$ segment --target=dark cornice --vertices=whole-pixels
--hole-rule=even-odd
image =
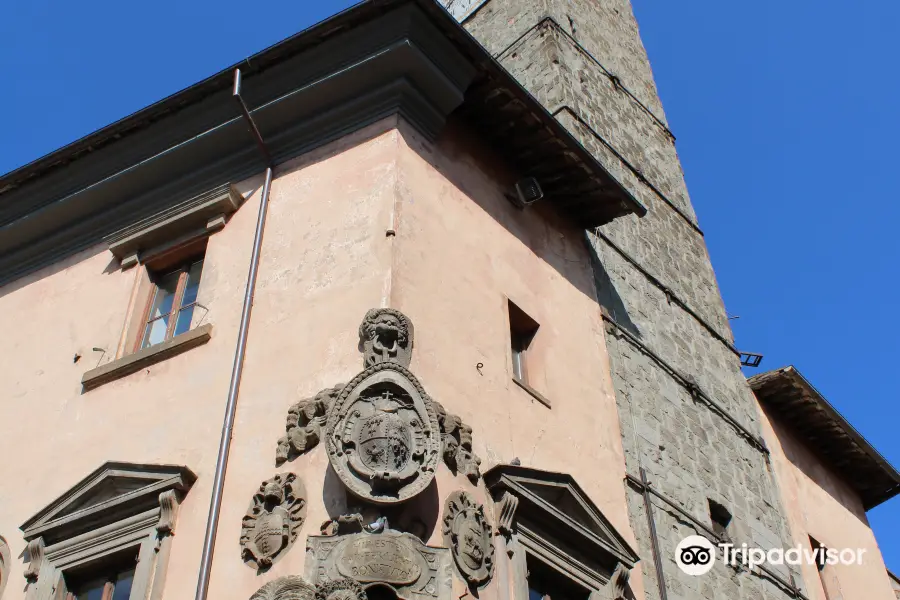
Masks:
[[[772,412],[791,429],[792,433],[838,474],[859,496],[866,511],[900,494],[900,474],[815,388],[795,367],[789,366],[749,377],[748,381],[757,398],[767,410]]]
[[[241,62],[244,96],[277,164],[385,117],[399,114],[433,140],[452,111],[460,114],[522,174],[539,176],[549,201],[582,226],[595,226],[627,213],[644,214],[644,208],[531,96],[434,0],[368,0]],[[0,178],[0,284],[97,243],[110,234],[227,181],[236,181],[262,171],[264,167],[230,93],[234,66]]]

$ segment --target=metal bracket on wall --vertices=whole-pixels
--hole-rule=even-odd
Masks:
[[[608,323],[611,329],[610,333],[618,338],[623,338],[656,362],[696,399],[710,408],[714,413],[718,414],[727,422],[745,439],[768,459],[769,451],[763,440],[754,434],[701,389],[694,378],[690,375],[684,375],[663,359],[620,325],[604,310],[601,314],[604,321]]]

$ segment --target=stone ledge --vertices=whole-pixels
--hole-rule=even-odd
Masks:
[[[212,324],[205,324],[175,337],[165,342],[145,348],[85,372],[82,378],[83,393],[104,384],[121,378],[208,342],[211,338]]]
[[[535,399],[547,407],[552,409],[551,401],[545,397],[526,383],[517,379],[513,376],[512,381]]]

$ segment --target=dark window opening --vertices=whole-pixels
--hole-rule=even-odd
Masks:
[[[367,600],[398,600],[397,593],[390,587],[386,585],[373,585],[366,588],[366,594]]]
[[[538,323],[509,300],[508,306],[510,329],[510,335],[513,377],[523,383],[528,383],[528,350],[539,327]]]
[[[827,553],[828,549],[821,543],[809,536],[810,545],[812,550],[816,552],[815,559],[819,577],[826,600],[842,600],[843,596],[837,576],[833,567],[827,563]]]
[[[728,527],[731,523],[732,517],[731,513],[722,505],[710,499],[708,500],[709,512],[713,530],[718,536],[728,538]]]
[[[527,569],[527,578],[529,593],[529,600],[587,600],[590,595],[590,591],[562,573],[543,562],[529,555],[526,559]]]
[[[201,247],[192,247],[171,253],[152,264],[147,265],[154,287],[146,312],[139,349],[161,343],[190,330],[194,311],[197,306],[197,298],[203,265],[205,245],[205,240]]]
[[[137,554],[126,553],[126,554],[107,558],[98,563],[93,563],[74,572],[67,572],[64,577],[67,593],[64,600],[129,600],[135,573]]]

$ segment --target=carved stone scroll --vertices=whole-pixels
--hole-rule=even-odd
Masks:
[[[413,346],[413,324],[402,312],[389,308],[368,310],[359,329],[359,335],[364,355],[364,369],[383,362],[392,362],[406,368],[410,365]]]
[[[461,491],[455,491],[448,497],[445,506],[442,531],[445,544],[451,549],[455,563],[460,573],[471,587],[476,588],[487,583],[492,575],[494,555],[491,527],[485,517],[483,507],[468,493]]]
[[[406,600],[451,600],[451,561],[449,549],[428,547],[411,534],[389,530],[382,533],[362,533],[335,537],[309,536],[307,540],[307,575],[320,589],[329,582],[344,579],[351,579],[363,585],[384,584],[395,590],[399,598]]]
[[[243,559],[249,564],[261,570],[268,569],[276,559],[285,554],[296,539],[306,517],[306,493],[302,482],[292,472],[277,475],[261,484],[258,491],[253,497],[243,523],[240,541]]]
[[[26,554],[29,560],[29,564],[24,573],[24,576],[29,583],[36,583],[41,567],[44,561],[45,547],[43,537],[39,537],[30,541],[26,548]]]
[[[508,491],[504,491],[503,495],[498,503],[499,515],[499,520],[497,524],[499,533],[505,537],[509,541],[513,533],[513,527],[515,515],[519,503],[519,499]]]
[[[355,377],[342,391],[329,412],[326,433],[328,454],[333,468],[348,489],[359,498],[380,504],[391,504],[405,501],[424,490],[433,479],[440,453],[440,430],[433,404],[416,378],[406,368],[391,362],[381,362],[370,367]]]
[[[289,408],[286,420],[286,435],[278,440],[276,452],[276,467],[313,449],[320,441],[322,430],[326,422],[326,415],[334,400],[340,393],[344,386],[340,384],[333,387],[320,391],[312,398],[307,398],[296,403]]]
[[[174,530],[179,506],[179,499],[175,490],[167,490],[159,494],[160,514],[160,518],[156,528],[160,537],[171,534]]]
[[[618,563],[613,573],[609,582],[610,592],[612,600],[626,600],[626,592],[630,576],[630,572],[623,563]]]
[[[457,415],[447,412],[439,402],[433,402],[438,416],[438,420],[441,431],[442,447],[442,454],[445,464],[456,474],[464,474],[474,485],[480,477],[480,469],[481,460],[472,450],[472,428],[462,422]]]
[[[316,597],[316,589],[302,578],[298,576],[285,576],[274,580],[264,585],[251,596],[249,600],[314,600]]]

